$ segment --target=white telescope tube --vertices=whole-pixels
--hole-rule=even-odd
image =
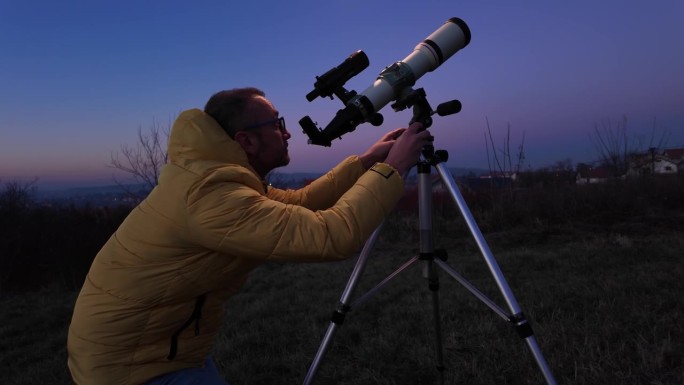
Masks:
[[[471,36],[470,30],[464,21],[458,18],[451,18],[414,48],[413,52],[401,61],[390,66],[383,70],[373,84],[349,102],[358,108],[365,118],[378,111],[391,101],[397,99],[407,87],[413,86],[417,80],[427,72],[431,72],[469,43]],[[369,104],[373,106],[372,111],[368,108]]]

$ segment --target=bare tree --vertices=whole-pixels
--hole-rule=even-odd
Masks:
[[[629,156],[636,152],[635,142],[628,137],[627,132],[627,119],[625,115],[621,121],[618,121],[615,125],[609,120],[605,120],[601,122],[601,126],[595,125],[594,131],[592,137],[594,146],[603,165],[610,167],[613,176],[619,176],[626,173],[629,163]]]
[[[25,243],[23,239],[27,238],[29,232],[25,231],[25,226],[31,218],[27,213],[33,202],[33,195],[36,189],[34,185],[38,180],[35,179],[29,182],[11,181],[5,182],[0,191],[0,234],[3,234],[0,238],[0,293],[2,293],[3,285],[6,285],[8,280],[20,269],[25,258],[24,251],[24,247]]]
[[[574,168],[573,162],[571,158],[564,158],[566,159],[556,161],[551,167],[552,172],[553,171],[560,172],[571,172],[575,169]]]
[[[5,182],[3,187],[0,191],[0,213],[6,216],[8,212],[24,209],[30,205],[33,201],[33,195],[36,190],[35,183],[39,180],[36,178],[28,182],[21,182],[16,180]]]
[[[513,164],[514,157],[511,151],[511,129],[510,122],[507,126],[507,130],[503,145],[500,149],[496,148],[488,119],[486,119],[487,130],[485,133],[485,141],[488,164],[490,172],[497,171],[503,174],[510,173],[519,173],[523,166],[525,159],[524,149],[525,133],[523,130],[521,142],[517,149],[517,153],[515,155],[515,167]],[[490,154],[490,147],[491,149],[491,157]]]
[[[127,144],[121,145],[120,151],[111,155],[111,160],[109,167],[115,168],[128,174],[133,177],[136,182],[144,184],[146,188],[152,189],[157,185],[160,172],[162,167],[167,162],[167,144],[170,131],[170,122],[164,126],[154,120],[147,132],[143,132],[141,127],[138,128],[138,141],[134,147]],[[126,186],[114,177],[115,182],[127,191],[131,193]]]
[[[663,127],[661,132],[659,136],[658,133],[659,125],[656,118],[654,116],[653,124],[650,137],[646,146],[644,142],[639,144],[643,147],[644,146],[650,150],[648,151],[653,151],[662,152],[667,145],[671,132]]]
[[[609,120],[602,121],[600,125],[596,124],[591,138],[599,157],[600,162],[611,169],[613,176],[620,176],[625,174],[629,170],[630,160],[634,155],[641,154],[645,154],[648,150],[652,155],[662,150],[666,144],[669,134],[668,130],[664,130],[658,139],[657,134],[658,129],[656,120],[654,119],[653,127],[651,133],[650,138],[646,141],[636,136],[628,134],[627,125],[627,117],[624,115],[621,121],[617,121],[615,125]]]

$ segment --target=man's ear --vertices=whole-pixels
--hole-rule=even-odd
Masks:
[[[243,149],[247,155],[253,155],[257,153],[259,148],[260,142],[256,135],[252,133],[245,131],[239,131],[235,133],[234,139]]]

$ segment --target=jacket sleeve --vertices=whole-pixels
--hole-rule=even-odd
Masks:
[[[193,239],[202,246],[234,257],[264,259],[279,261],[317,261],[345,259],[357,252],[372,232],[390,212],[403,193],[403,182],[401,176],[389,165],[378,163],[362,175],[352,187],[329,209],[316,211],[300,206],[273,200],[244,185],[233,183],[218,183],[188,207],[188,225]]]
[[[358,156],[349,156],[330,171],[303,188],[295,190],[290,189],[285,190],[274,188],[269,188],[267,194],[268,198],[284,203],[302,206],[311,210],[316,210],[327,209],[334,205],[337,200],[350,188],[354,185],[360,176],[366,171],[363,166]]]

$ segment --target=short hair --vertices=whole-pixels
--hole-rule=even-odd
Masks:
[[[246,87],[220,91],[211,96],[204,108],[204,112],[211,116],[225,131],[232,138],[244,123],[245,114],[249,100],[257,96],[265,96],[265,93],[260,89],[252,87]]]

